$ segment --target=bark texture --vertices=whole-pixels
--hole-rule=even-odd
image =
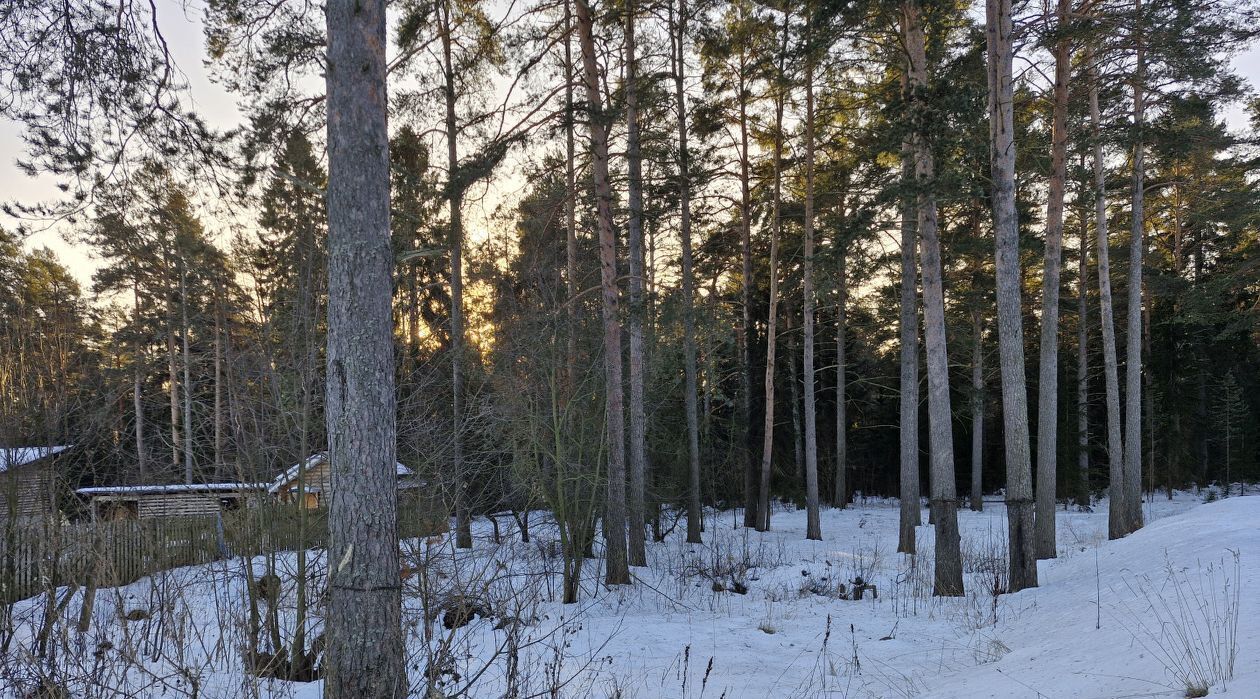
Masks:
[[[679,0],[673,36],[674,60],[674,76],[679,150],[678,163],[684,345],[684,401],[687,436],[688,461],[687,528],[687,543],[701,543],[699,436],[697,400],[697,370],[694,307],[694,282],[691,225],[690,180],[685,88],[685,44],[687,7],[685,0]]]
[[[1055,60],[1055,78],[1053,92],[1051,146],[1051,167],[1046,218],[1044,273],[1042,287],[1042,306],[1038,395],[1037,467],[1035,528],[1036,536],[1036,555],[1038,559],[1054,558],[1057,554],[1055,532],[1057,459],[1059,286],[1060,288],[1066,169],[1068,88],[1071,69],[1072,49],[1068,28],[1072,0],[1059,0],[1056,12],[1058,35],[1054,50]]]
[[[821,540],[819,509],[818,464],[815,381],[815,307],[813,274],[814,258],[814,182],[815,176],[813,59],[811,47],[807,45],[805,63],[805,191],[804,216],[803,323],[804,338],[803,359],[804,405],[804,446],[807,522],[806,539]],[[806,44],[812,40],[812,23],[807,14],[806,23]]]
[[[900,524],[898,552],[916,554],[915,528],[921,523],[920,502],[918,427],[919,390],[918,366],[919,354],[917,294],[917,247],[916,224],[909,194],[904,197],[901,225],[900,337],[900,415],[899,426],[900,448]],[[908,141],[903,144],[902,180],[909,185],[912,175],[912,158]]]
[[[978,512],[983,510],[983,456],[984,438],[983,434],[984,416],[984,402],[983,329],[981,312],[978,307],[972,309],[973,343],[971,385],[972,443],[970,490],[970,509]]]
[[[628,0],[626,7],[625,43],[626,79],[625,93],[627,128],[628,203],[629,214],[627,224],[629,263],[629,407],[630,411],[629,472],[628,510],[629,514],[629,565],[646,566],[645,537],[645,476],[647,468],[646,443],[646,419],[644,403],[645,364],[643,276],[644,258],[642,216],[643,205],[642,182],[642,164],[637,96],[636,21],[636,6],[633,0]]]
[[[924,94],[928,87],[928,77],[925,34],[918,0],[906,0],[902,5],[902,29],[909,61],[908,82],[915,167],[915,194],[920,244],[928,383],[930,458],[930,501],[935,527],[934,594],[940,596],[958,596],[963,594],[962,566],[958,525],[948,359],[945,324],[944,293],[936,198],[934,193],[935,165],[927,130],[927,113]]]
[[[447,148],[448,185],[447,190],[449,224],[451,316],[452,428],[451,474],[454,482],[456,521],[456,547],[466,549],[472,547],[470,507],[468,501],[468,489],[463,456],[463,382],[465,354],[465,341],[463,325],[463,270],[462,263],[463,241],[462,209],[463,189],[457,178],[459,166],[457,143],[459,131],[456,114],[456,79],[452,48],[452,33],[454,29],[450,2],[440,4],[438,11],[441,22],[441,42],[443,54],[445,121]]]
[[[758,515],[758,531],[768,531],[770,526],[770,509],[769,494],[772,464],[774,429],[774,384],[777,336],[778,294],[778,262],[781,221],[781,203],[783,139],[782,135],[784,100],[782,93],[774,96],[773,173],[773,187],[771,233],[771,249],[769,265],[770,282],[766,342],[767,349],[764,383],[764,406],[763,443],[760,474]],[[787,46],[786,16],[783,43]],[[781,57],[779,68],[781,74],[783,69]]]
[[[1145,150],[1143,136],[1145,105],[1144,83],[1146,70],[1144,38],[1141,26],[1143,8],[1141,0],[1134,0],[1135,24],[1133,41],[1136,51],[1136,66],[1133,81],[1133,109],[1136,134],[1132,157],[1133,169],[1127,310],[1125,415],[1124,482],[1127,534],[1142,527],[1143,514],[1141,509],[1142,439],[1142,287],[1144,248],[1144,168]]]
[[[327,6],[327,51],[329,278],[326,415],[333,493],[329,515],[329,580],[325,696],[337,699],[400,699],[408,694],[402,641],[395,468],[396,430],[391,295],[390,192],[385,68],[386,16],[384,0],[331,0]]]
[[[1022,322],[1018,223],[1015,202],[1015,155],[1013,101],[1013,57],[1011,0],[987,0],[987,45],[994,221],[996,253],[997,306],[1007,480],[1006,497],[1008,516],[1009,592],[1037,586],[1037,573],[1034,544],[1034,515]]]
[[[606,581],[609,585],[630,583],[627,556],[625,477],[625,438],[619,306],[617,279],[617,260],[608,159],[608,133],[607,118],[603,111],[599,84],[600,70],[596,61],[591,12],[586,0],[577,0],[576,15],[581,48],[591,144],[591,168],[596,199],[601,279],[608,448],[608,482],[604,518],[606,545]]]
[[[1096,238],[1097,242],[1100,319],[1103,346],[1102,351],[1104,368],[1109,472],[1109,504],[1108,527],[1110,539],[1121,538],[1131,530],[1124,508],[1124,448],[1122,437],[1116,344],[1109,258],[1110,249],[1107,210],[1105,161],[1101,136],[1101,121],[1098,79],[1091,68],[1089,102],[1093,159]],[[1090,50],[1086,63],[1092,65],[1093,58]]]

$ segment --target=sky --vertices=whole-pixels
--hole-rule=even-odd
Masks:
[[[158,0],[159,23],[168,39],[176,64],[188,79],[191,104],[212,126],[225,129],[235,126],[242,120],[235,97],[213,82],[204,64],[206,56],[201,20],[204,5],[201,0]],[[0,182],[4,183],[0,196],[7,200],[32,203],[54,199],[59,194],[54,179],[47,176],[30,177],[17,169],[16,162],[23,152],[19,125],[0,117]],[[98,264],[87,245],[69,240],[73,231],[65,222],[50,226],[28,221],[34,232],[23,242],[28,249],[47,247],[53,250],[86,288]],[[1235,59],[1235,68],[1253,88],[1260,86],[1260,45],[1256,45]],[[1250,128],[1241,106],[1236,104],[1224,116],[1234,129]],[[488,224],[492,213],[489,209],[499,197],[490,196],[484,210],[468,212],[470,220]],[[227,222],[207,221],[207,229],[218,236],[221,243],[231,236]],[[524,185],[524,180],[514,172],[495,180],[517,188]],[[0,212],[0,226],[12,230],[19,222]]]

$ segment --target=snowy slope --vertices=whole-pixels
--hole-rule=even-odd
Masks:
[[[1146,505],[1148,527],[1121,541],[1106,542],[1106,502],[1089,512],[1059,511],[1059,559],[1040,563],[1041,588],[994,597],[993,584],[1003,585],[1006,517],[1000,502],[986,503],[984,512],[959,511],[968,595],[954,600],[931,597],[931,526],[919,527],[919,557],[896,554],[898,505],[888,500],[861,501],[845,511],[823,511],[824,542],[804,541],[804,511],[775,511],[771,532],[762,534],[738,528],[739,513],[710,513],[702,545],[685,545],[678,527],[664,543],[649,546],[649,567],[635,569],[636,586],[611,589],[602,586],[597,562],[586,565],[580,603],[562,605],[553,527],[536,519],[528,545],[510,536],[496,546],[487,523],[478,522],[473,552],[456,552],[448,539],[406,542],[403,560],[426,571],[405,581],[404,601],[412,686],[420,689],[436,667],[443,692],[481,698],[502,696],[513,682],[522,697],[535,693],[568,697],[1067,697],[1182,696],[1186,689],[1158,657],[1159,618],[1177,614],[1175,590],[1241,576],[1241,612],[1231,696],[1260,696],[1260,497],[1241,497],[1204,505],[1190,493]],[[53,674],[77,696],[106,696],[105,687],[132,696],[187,696],[195,682],[199,697],[319,697],[321,684],[259,680],[245,673],[241,650],[245,644],[244,562],[238,560],[182,569],[99,593],[91,632],[79,637],[73,629],[82,592],[70,600],[56,638],[64,639],[53,667],[24,667],[21,660],[43,614],[43,598],[15,604],[16,639],[0,678],[0,697],[16,694],[40,674]],[[490,616],[449,631],[440,624],[443,606],[461,591],[485,603]],[[859,575],[878,586],[879,598],[841,599],[837,587]],[[292,585],[287,581],[279,611],[285,637],[293,630]],[[290,582],[296,556],[286,553],[275,560],[281,578]],[[311,558],[315,599],[324,562],[318,553]],[[308,621],[311,638],[323,624],[317,607]],[[255,577],[266,571],[265,560],[250,561]],[[747,586],[746,594],[731,592],[735,580]],[[141,609],[148,619],[122,618]],[[1231,549],[1239,553],[1237,574]]]

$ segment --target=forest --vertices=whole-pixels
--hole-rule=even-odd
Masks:
[[[394,481],[405,469],[443,524],[433,533],[450,554],[437,578],[500,584],[483,558],[458,558],[499,541],[503,523],[519,539],[554,536],[557,610],[596,604],[622,586],[666,595],[661,551],[711,551],[699,575],[715,595],[752,584],[748,537],[779,533],[848,549],[867,522],[847,509],[885,507],[888,550],[921,580],[926,600],[990,593],[996,629],[1000,598],[1037,587],[1046,562],[1078,547],[1073,522],[1100,526],[1098,546],[1131,536],[1189,504],[1241,495],[1260,478],[1260,118],[1253,50],[1260,9],[1252,0],[525,0],[72,0],[11,0],[0,7],[0,118],[18,137],[15,175],[54,183],[45,199],[5,198],[0,233],[0,447],[64,445],[42,498],[65,526],[101,519],[100,490],[260,484],[326,450],[331,480],[314,501],[327,531],[265,565],[295,564],[296,622],[252,621],[251,674],[298,682],[318,678],[324,696],[704,696],[704,686],[632,691],[561,681],[558,659],[549,695],[515,674],[531,643],[457,652],[427,632],[438,611],[459,630],[476,610],[514,628],[526,619],[445,600],[409,612],[408,576],[429,580],[400,539],[407,508],[422,507]],[[239,124],[206,117],[172,51],[173,31],[202,43],[202,71],[235,100]],[[928,687],[832,688],[797,684],[723,696],[917,696]],[[51,229],[92,261],[78,267],[30,240]],[[50,630],[79,585],[60,604],[53,584],[34,617]],[[879,575],[847,577],[839,596],[895,584]],[[71,688],[93,686],[51,660],[32,663]],[[419,670],[407,623],[410,612],[427,621]],[[0,667],[27,667],[9,657],[15,604],[0,635]],[[271,606],[247,573],[252,615]],[[0,670],[0,686],[21,687],[34,676]],[[17,696],[99,696],[88,688]]]

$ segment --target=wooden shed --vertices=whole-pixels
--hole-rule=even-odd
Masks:
[[[75,492],[89,500],[93,519],[109,521],[171,517],[205,516],[257,505],[266,487],[266,483],[212,483],[159,485],[86,487]]]
[[[310,456],[304,461],[291,467],[276,477],[268,487],[266,491],[282,503],[295,503],[300,498],[305,508],[312,509],[327,505],[332,492],[330,463],[326,452],[320,452]],[[401,463],[396,463],[396,472],[399,490],[416,488],[423,484],[416,481],[413,471]]]
[[[31,446],[33,447],[0,448],[0,520],[30,521],[49,516],[56,512],[56,498],[53,490],[56,480],[53,465],[55,455],[69,448],[68,446]]]

